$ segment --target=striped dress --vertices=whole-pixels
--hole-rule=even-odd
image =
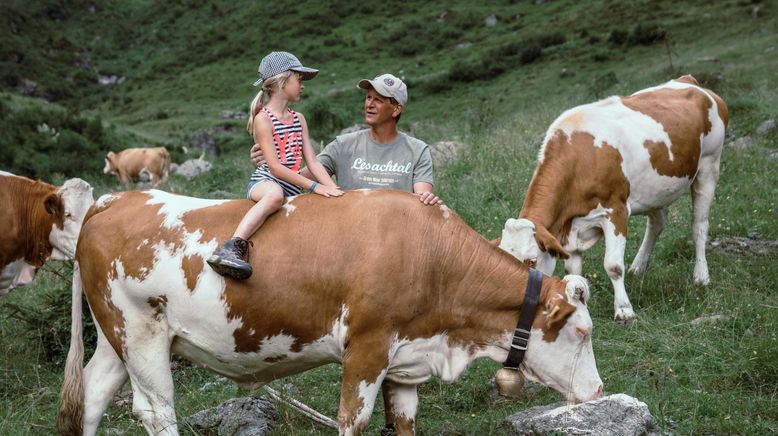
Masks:
[[[278,161],[291,170],[296,173],[300,173],[302,158],[302,128],[298,114],[290,109],[287,108],[293,119],[291,123],[287,124],[280,120],[265,107],[262,110],[272,123],[272,136]],[[272,181],[281,186],[286,197],[300,194],[301,188],[277,178],[270,173],[267,162],[256,169],[250,179],[249,186],[249,194],[251,188],[255,184],[266,181]]]

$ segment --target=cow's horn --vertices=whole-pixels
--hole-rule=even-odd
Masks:
[[[519,398],[524,382],[524,377],[520,370],[504,368],[500,368],[495,375],[495,380],[498,392],[502,396],[510,398]]]

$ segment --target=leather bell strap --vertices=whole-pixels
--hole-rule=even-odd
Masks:
[[[521,307],[518,323],[513,336],[508,356],[503,367],[510,369],[518,370],[528,346],[531,328],[535,315],[538,303],[543,276],[542,273],[534,269],[529,269],[529,275],[525,292],[524,302]]]

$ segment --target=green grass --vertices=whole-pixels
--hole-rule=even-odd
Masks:
[[[111,140],[106,149],[163,144],[182,160],[192,132],[234,123],[237,133],[218,136],[225,154],[213,160],[214,171],[191,181],[173,175],[163,189],[193,196],[241,196],[251,167],[246,158],[251,142],[240,121],[221,120],[222,110],[246,110],[257,89],[251,87],[260,58],[271,49],[286,49],[323,72],[306,86],[306,98],[296,107],[308,116],[317,111],[325,127],[311,125],[314,137],[325,144],[338,129],[360,120],[362,95],[353,87],[356,80],[386,71],[405,76],[410,85],[410,101],[400,126],[425,141],[456,140],[468,145],[459,160],[435,167],[436,192],[474,228],[488,238],[498,237],[506,218],[518,215],[546,126],[565,109],[610,94],[626,94],[690,72],[724,98],[731,110],[730,132],[736,136],[753,135],[754,143],[746,149],[724,149],[721,175],[711,213],[710,239],[750,235],[767,240],[778,240],[778,171],[768,154],[777,148],[778,134],[758,136],[753,132],[762,121],[778,113],[778,40],[775,3],[732,0],[719,2],[583,2],[555,1],[538,7],[530,1],[448,5],[438,1],[408,2],[399,10],[390,4],[356,6],[349,2],[299,2],[291,6],[243,1],[208,4],[194,0],[169,7],[149,1],[95,2],[94,14],[84,4],[50,23],[58,2],[4,3],[18,33],[0,25],[4,52],[26,53],[26,60],[12,65],[11,56],[1,56],[3,99],[11,110],[47,110],[50,104],[18,95],[15,80],[22,77],[38,82],[42,95],[84,120],[99,116]],[[778,253],[736,254],[709,245],[710,287],[693,286],[690,195],[686,194],[670,208],[667,223],[644,276],[628,276],[625,284],[639,319],[627,327],[613,322],[613,289],[602,269],[602,244],[584,255],[584,273],[591,282],[595,356],[607,393],[625,393],[646,402],[664,431],[679,434],[769,434],[778,432],[778,276]],[[61,358],[49,359],[47,324],[34,328],[11,316],[11,306],[43,307],[45,294],[70,288],[55,275],[45,271],[32,287],[18,290],[0,301],[0,434],[52,434],[62,373]],[[546,389],[532,390],[515,403],[493,398],[488,381],[499,365],[479,360],[453,385],[434,380],[420,386],[419,434],[507,434],[501,419],[525,408],[563,400],[561,395]],[[182,418],[236,396],[252,395],[204,370],[182,363],[175,374],[177,413]],[[274,382],[274,386],[334,418],[338,405],[340,367],[332,365]],[[110,406],[99,433],[144,434],[127,404]],[[275,434],[332,434],[282,405]],[[74,66],[79,52],[86,52],[99,73],[125,76],[125,83],[111,89],[99,88]],[[73,173],[64,167],[49,178],[54,184],[78,175],[94,185],[96,195],[122,189],[114,178],[95,172]],[[637,22],[662,25],[667,41],[647,46],[628,42]],[[515,53],[527,43],[559,33],[565,42],[544,48],[539,59],[523,64]],[[645,218],[631,219],[626,261],[633,259],[643,234]],[[726,314],[729,320],[693,326],[690,321],[715,312]],[[376,434],[382,423],[382,406],[379,399],[367,433]],[[22,153],[15,138],[0,134],[0,147]],[[608,42],[615,30],[627,35],[622,44]],[[484,27],[483,18],[495,13],[498,25]],[[509,53],[496,64],[489,61],[494,52]],[[445,23],[435,21],[443,11],[449,11]],[[455,48],[463,42],[474,44],[468,49]],[[181,433],[194,434],[182,423]],[[83,156],[101,162],[103,156]]]

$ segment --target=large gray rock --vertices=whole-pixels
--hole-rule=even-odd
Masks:
[[[189,179],[196,177],[211,170],[212,164],[208,161],[201,159],[190,159],[177,166],[174,172],[171,164],[171,173],[178,174]]]
[[[186,418],[186,423],[199,433],[208,435],[229,436],[263,436],[269,434],[275,423],[276,408],[272,403],[264,399],[253,397],[244,397],[229,400],[216,407],[204,410]]]
[[[193,135],[190,141],[190,143],[193,147],[198,148],[203,150],[211,156],[220,156],[220,148],[217,143],[213,135],[209,132],[205,130],[197,130]]]
[[[756,133],[762,135],[766,134],[776,128],[776,124],[774,119],[769,119],[760,124],[756,130]]]
[[[656,420],[651,414],[646,404],[630,396],[623,394],[615,394],[589,402],[570,406],[565,403],[560,403],[544,406],[535,407],[507,417],[505,421],[519,435],[555,434],[590,435],[611,435],[615,436],[632,435],[657,435],[661,434]]]

